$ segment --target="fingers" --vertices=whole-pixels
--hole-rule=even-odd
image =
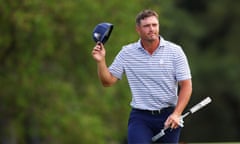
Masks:
[[[165,128],[167,128],[176,129],[178,126],[178,124],[172,120],[168,120],[165,124]]]
[[[93,50],[98,51],[102,50],[103,46],[104,45],[100,42],[97,42],[97,43],[94,48]]]
[[[98,42],[94,47],[92,51],[92,55],[94,59],[98,62],[102,62],[100,61],[104,60],[105,55],[106,55],[105,49],[102,43]]]
[[[184,122],[182,116],[180,118],[179,125],[180,127],[184,127]]]
[[[97,54],[104,53],[105,53],[105,51],[104,47],[102,43],[98,42],[95,46],[92,51],[92,54],[96,54],[99,53]]]
[[[175,115],[173,114],[169,116],[164,125],[165,125],[165,128],[169,128],[174,129],[178,128],[180,126],[181,127],[185,126],[183,124],[184,122],[181,116]]]

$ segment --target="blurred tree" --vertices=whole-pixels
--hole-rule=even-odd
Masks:
[[[0,99],[1,103],[1,143],[10,143],[14,141],[17,143],[73,143],[80,141],[92,143],[96,141],[90,137],[94,134],[99,143],[104,143],[105,139],[104,137],[105,133],[101,118],[98,116],[88,114],[82,106],[80,96],[81,91],[77,91],[78,85],[75,85],[75,81],[79,84],[81,80],[75,80],[74,75],[77,75],[75,67],[80,64],[75,48],[82,43],[81,36],[76,36],[85,28],[75,29],[79,25],[82,18],[78,16],[80,3],[76,3],[76,1],[13,1],[1,2],[0,8],[1,18],[0,57],[1,61],[1,91],[1,95]],[[82,77],[86,76],[85,73],[79,75]]]
[[[240,31],[239,24],[240,11],[239,10],[240,3],[235,1],[230,0],[228,1],[224,0],[207,2],[205,1],[181,0],[176,2],[177,7],[183,10],[195,20],[201,27],[202,31],[200,37],[194,41],[196,52],[190,54],[194,57],[191,58],[192,63],[194,91],[194,95],[209,96],[213,97],[213,103],[209,111],[205,111],[205,117],[194,121],[189,122],[190,127],[194,130],[195,135],[193,136],[188,134],[189,129],[185,129],[187,133],[182,136],[189,141],[193,141],[197,142],[202,141],[240,141],[239,136],[239,127],[237,123],[240,119],[240,94],[238,78],[238,73],[240,72],[239,63],[240,59],[238,55],[239,51],[237,47],[239,42],[238,39]],[[207,136],[202,137],[203,134]]]

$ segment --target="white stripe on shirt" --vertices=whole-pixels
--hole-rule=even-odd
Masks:
[[[175,44],[165,40],[160,36],[160,45],[152,55],[151,55],[141,46],[140,41],[124,46],[118,54],[109,68],[110,72],[119,79],[121,79],[123,74],[125,73],[127,77],[130,87],[132,93],[132,97],[131,106],[135,108],[141,109],[152,110],[157,110],[162,108],[176,105],[178,97],[177,95],[178,81],[189,79],[191,78],[190,68],[186,57],[181,47]]]

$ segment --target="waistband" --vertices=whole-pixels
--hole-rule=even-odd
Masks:
[[[153,115],[157,115],[161,114],[165,112],[169,112],[174,110],[174,107],[165,107],[167,108],[163,108],[158,110],[144,110],[140,109],[132,108],[132,110],[140,112],[147,113]]]

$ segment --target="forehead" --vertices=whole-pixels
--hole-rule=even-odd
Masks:
[[[158,18],[154,16],[149,16],[151,17],[147,17],[141,20],[140,23],[141,25],[154,24],[152,23],[157,24],[160,22],[158,22]]]

